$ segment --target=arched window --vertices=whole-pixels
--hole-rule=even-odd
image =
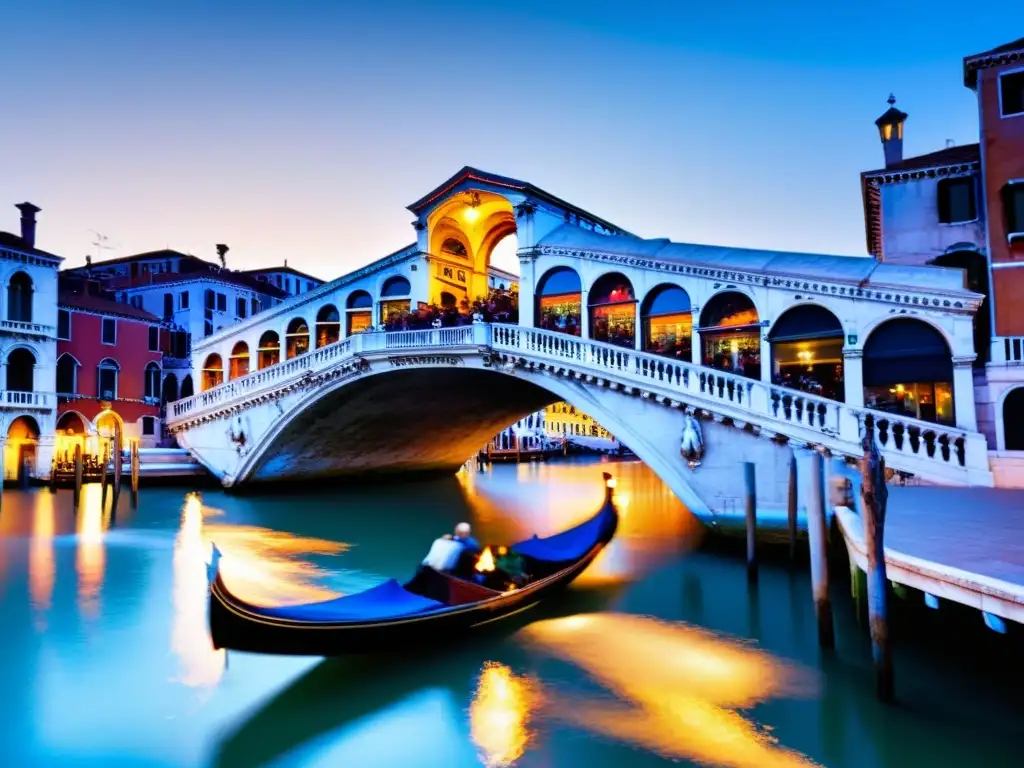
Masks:
[[[772,382],[836,400],[844,401],[844,365],[843,356],[844,332],[840,320],[826,308],[815,304],[804,304],[790,308],[777,318],[768,335],[772,354]]]
[[[57,359],[56,384],[56,393],[69,395],[78,393],[77,384],[77,372],[80,364],[73,356],[68,353],[64,353]]]
[[[163,401],[167,403],[175,402],[178,398],[178,383],[175,375],[172,373],[166,375],[163,381],[162,391]]]
[[[1003,403],[1003,415],[1004,449],[1010,451],[1024,451],[1024,387],[1017,387],[1009,392],[1005,397]]]
[[[975,366],[983,367],[990,357],[991,329],[991,319],[989,305],[989,294],[988,263],[984,256],[972,250],[958,250],[940,256],[929,262],[936,266],[963,269],[966,289],[982,294],[985,297],[973,317],[974,345],[976,355]]]
[[[144,396],[147,398],[160,399],[161,372],[160,367],[155,362],[151,362],[146,365],[144,376]]]
[[[868,407],[933,422],[951,425],[955,423],[953,392],[953,372],[951,351],[943,335],[928,323],[913,318],[897,318],[883,323],[874,329],[865,342],[863,357],[863,374],[865,402]]]
[[[443,243],[441,247],[441,252],[445,254],[451,255],[462,258],[468,258],[468,253],[464,244],[456,238],[448,238]]]
[[[33,284],[31,279],[25,272],[19,271],[11,276],[8,286],[7,319],[13,321],[32,322],[32,306]]]
[[[536,307],[535,320],[537,327],[576,336],[581,336],[581,316],[582,284],[578,273],[569,267],[556,267],[545,273],[538,282],[535,293]]]
[[[726,291],[713,296],[701,310],[699,327],[702,349],[702,365],[737,373],[752,379],[760,379],[761,372],[760,346],[761,342],[760,319],[751,299],[744,294],[733,291]]]
[[[588,302],[590,317],[590,338],[629,348],[635,348],[636,336],[636,300],[631,282],[626,276],[620,273],[607,273],[595,281],[588,294]]]
[[[364,331],[372,326],[372,314],[373,300],[370,294],[364,290],[356,290],[349,295],[346,304],[346,336]]]
[[[268,330],[262,334],[259,341],[258,354],[258,369],[262,370],[280,362],[280,343],[279,336],[276,331]]]
[[[85,434],[85,426],[81,416],[77,413],[73,412],[64,412],[57,421],[56,429],[59,434],[81,436]]]
[[[339,341],[341,332],[340,314],[334,305],[329,304],[321,307],[317,314],[316,323],[316,347],[319,348]]]
[[[219,354],[213,353],[208,356],[203,364],[201,384],[201,391],[206,391],[222,384],[224,380],[224,369],[222,359]]]
[[[662,284],[649,291],[641,307],[641,315],[643,326],[643,350],[689,362],[692,358],[692,338],[693,322],[691,301],[687,292],[678,286],[670,284]]]
[[[309,327],[304,318],[293,318],[289,323],[286,329],[285,339],[286,349],[286,359],[290,359],[306,353],[309,349],[310,339]]]
[[[233,348],[229,360],[229,367],[228,376],[229,380],[237,379],[249,373],[250,360],[249,349],[247,343],[243,341],[238,341]]]
[[[6,387],[8,391],[34,392],[34,372],[36,361],[34,354],[25,348],[16,348],[7,356]]]
[[[401,322],[402,317],[408,314],[411,309],[411,284],[406,278],[399,276],[393,276],[386,280],[381,289],[381,299],[380,308],[381,322],[388,326],[392,327]]]
[[[194,387],[191,374],[189,374],[184,377],[181,384],[180,397],[182,399],[194,396]]]
[[[99,364],[97,368],[97,379],[98,395],[101,400],[116,400],[118,396],[118,392],[119,364],[114,360],[110,358],[105,358]]]

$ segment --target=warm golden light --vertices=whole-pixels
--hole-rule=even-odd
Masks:
[[[610,489],[616,488],[616,479],[613,477],[609,477],[606,481],[606,487]]]
[[[105,554],[104,532],[106,527],[104,516],[102,489],[99,484],[92,483],[83,486],[78,509],[76,531],[77,535],[76,566],[78,574],[78,601],[80,610],[85,617],[94,618],[99,614],[100,604],[100,592],[104,577],[106,561]]]
[[[490,547],[488,545],[479,557],[475,567],[476,571],[483,573],[493,572],[495,569],[495,561]]]
[[[469,206],[463,210],[463,215],[467,222],[472,223],[476,221],[479,216],[479,212],[478,208]]]
[[[221,680],[225,665],[225,651],[214,649],[208,631],[207,608],[208,585],[206,563],[211,546],[203,536],[203,508],[200,497],[194,493],[187,496],[182,511],[179,531],[175,539],[173,559],[173,615],[171,647],[179,661],[180,671],[176,681],[190,687],[211,688]]]
[[[55,575],[55,566],[53,541],[56,527],[54,500],[51,494],[40,494],[34,515],[29,556],[29,591],[33,608],[39,613],[38,622],[40,630],[45,627],[45,613],[51,606]]]
[[[806,674],[761,651],[701,629],[623,614],[593,614],[538,622],[525,629],[522,634],[533,645],[577,665],[623,701],[616,705],[596,700],[559,700],[546,710],[554,717],[563,717],[577,725],[657,752],[668,759],[697,761],[710,764],[750,768],[814,765],[804,756],[780,746],[775,739],[736,711],[773,697],[812,693]]]
[[[479,748],[481,761],[489,768],[503,768],[513,765],[524,753],[534,735],[530,727],[531,714],[541,700],[539,688],[535,682],[527,678],[514,675],[508,666],[494,662],[487,662],[484,666],[470,706],[469,715],[472,741]]]

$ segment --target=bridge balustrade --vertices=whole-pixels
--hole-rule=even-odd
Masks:
[[[936,463],[953,468],[988,472],[987,445],[982,435],[902,416],[851,405],[687,362],[545,330],[508,325],[476,323],[470,326],[410,331],[360,333],[220,385],[212,389],[172,404],[172,423],[249,398],[261,391],[346,362],[365,353],[427,348],[449,351],[482,351],[488,348],[515,358],[543,364],[564,364],[565,368],[622,386],[641,388],[661,398],[673,400],[789,437],[799,443],[812,443],[857,456],[861,437],[868,429],[875,435],[891,468],[917,473]]]

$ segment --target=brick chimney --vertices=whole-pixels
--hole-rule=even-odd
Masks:
[[[15,206],[21,213],[21,238],[26,242],[29,247],[35,247],[36,219],[36,214],[42,209],[28,202],[24,202]]]

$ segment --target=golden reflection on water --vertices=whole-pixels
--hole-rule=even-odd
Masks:
[[[208,584],[206,564],[211,547],[203,535],[203,506],[197,494],[188,494],[182,509],[180,528],[175,540],[173,558],[173,600],[174,612],[171,643],[172,650],[179,659],[180,671],[176,681],[189,687],[210,688],[216,685],[223,675],[226,661],[225,651],[213,648],[208,628],[207,607]]]
[[[522,635],[530,644],[576,665],[617,696],[620,703],[560,697],[547,713],[587,729],[655,752],[669,759],[687,759],[709,764],[750,768],[765,768],[815,765],[808,758],[785,747],[737,711],[774,697],[813,695],[813,679],[798,669],[762,651],[697,628],[624,614],[590,614],[538,622],[523,630]]]
[[[540,702],[539,688],[535,682],[525,677],[515,675],[508,666],[497,662],[486,662],[483,668],[469,710],[471,737],[479,751],[481,760],[487,768],[507,768],[522,756],[534,735],[530,727],[531,715]]]
[[[328,573],[311,562],[307,557],[317,555],[335,555],[348,550],[349,544],[307,537],[256,526],[207,523],[201,525],[207,555],[211,550],[211,542],[216,544],[223,554],[220,564],[221,574],[232,592],[245,601],[259,605],[279,605],[333,599],[341,594],[318,584]],[[221,511],[203,505],[199,496],[193,493],[191,503],[201,509],[198,520],[223,515]]]
[[[38,613],[37,622],[38,629],[45,628],[45,613],[51,608],[55,576],[55,566],[53,541],[56,527],[56,514],[53,494],[41,494],[34,512],[29,554],[29,588],[31,604]]]
[[[616,536],[576,583],[585,586],[630,580],[657,565],[669,556],[696,546],[703,532],[702,527],[666,485],[640,462],[603,462],[599,463],[519,464],[514,477],[500,475],[491,471],[462,470],[457,475],[462,491],[478,525],[489,541],[512,542],[536,535],[547,536],[574,526],[595,514],[603,502],[605,489],[601,473],[608,470],[616,479],[615,501],[621,517]]]
[[[78,600],[79,608],[83,616],[92,619],[98,616],[100,608],[100,593],[103,582],[106,565],[106,554],[103,536],[108,524],[105,519],[101,485],[93,483],[83,485],[76,517],[77,546],[76,551],[76,568],[78,575]],[[48,494],[41,494],[42,498],[46,498]]]

